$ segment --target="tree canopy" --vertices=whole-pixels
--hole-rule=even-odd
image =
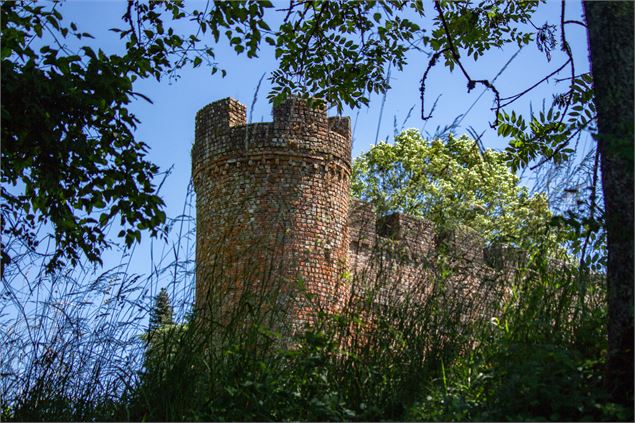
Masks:
[[[519,185],[519,178],[511,172],[506,163],[505,154],[489,149],[481,152],[476,142],[466,136],[457,137],[450,135],[447,140],[425,140],[417,129],[404,130],[395,139],[394,145],[382,141],[354,160],[352,189],[355,196],[372,202],[380,212],[401,211],[407,214],[424,217],[432,221],[439,227],[448,229],[458,225],[465,225],[475,230],[488,241],[497,241],[519,246],[544,241],[551,214],[545,195],[530,195],[527,188]]]
[[[93,35],[81,31],[76,23],[64,21],[57,2],[47,5],[22,1],[1,3],[2,67],[2,170],[0,175],[2,206],[2,271],[13,258],[36,248],[42,240],[40,230],[43,225],[50,225],[54,248],[45,252],[48,270],[53,271],[67,264],[75,267],[83,256],[93,263],[101,263],[102,252],[112,244],[106,233],[113,223],[119,226],[119,235],[128,247],[140,240],[142,231],[148,231],[154,236],[162,233],[162,225],[165,221],[164,202],[157,193],[158,167],[145,158],[149,147],[134,135],[139,121],[128,109],[135,97],[150,101],[148,97],[134,90],[135,80],[178,75],[177,71],[187,65],[196,67],[205,63],[215,72],[219,70],[214,61],[214,51],[195,35],[177,32],[175,22],[186,19],[196,20],[203,35],[208,29],[217,42],[222,28],[236,50],[253,55],[260,40],[258,28],[268,26],[262,19],[262,9],[272,5],[265,3],[217,3],[208,11],[186,11],[183,2],[149,2],[129,1],[120,25],[112,28],[123,40],[123,54],[107,54],[82,42]],[[231,35],[233,30],[243,33],[245,39]],[[244,35],[243,24],[250,29]],[[76,50],[68,45],[80,45]]]
[[[155,303],[153,308],[150,313],[149,326],[149,331],[152,331],[164,326],[174,324],[173,311],[168,293],[166,288],[161,288],[155,299]]]

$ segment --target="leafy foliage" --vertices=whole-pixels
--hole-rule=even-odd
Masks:
[[[317,97],[337,106],[340,111],[343,105],[355,107],[368,103],[370,93],[384,93],[390,86],[383,71],[384,67],[389,64],[400,70],[406,63],[406,54],[411,43],[418,41],[421,31],[418,25],[402,15],[409,9],[419,13],[423,8],[422,2],[417,1],[410,3],[393,0],[382,0],[369,2],[291,2],[285,19],[276,32],[276,38],[267,37],[267,42],[276,47],[276,56],[279,60],[279,69],[273,72],[271,79],[274,86],[268,97],[277,102],[292,94]]]
[[[435,223],[438,227],[450,229],[459,225],[471,227],[489,241],[497,240],[519,246],[543,241],[551,214],[544,194],[531,196],[526,188],[519,185],[519,179],[506,166],[504,154],[489,150],[481,152],[476,142],[465,136],[457,138],[451,135],[446,142],[440,140],[426,141],[416,129],[409,129],[398,135],[392,145],[384,142],[377,144],[354,161],[352,189],[355,196],[371,201],[380,212],[401,211],[407,214],[426,217]]]
[[[41,241],[40,227],[51,224],[56,249],[48,257],[48,271],[62,268],[66,261],[75,266],[83,254],[90,262],[101,263],[101,254],[110,244],[106,230],[118,219],[119,235],[128,247],[140,240],[142,231],[147,230],[153,237],[162,233],[165,220],[164,205],[153,182],[160,169],[145,159],[148,146],[133,135],[139,121],[127,108],[136,96],[151,101],[132,87],[137,79],[152,78],[159,80],[166,75],[176,78],[178,70],[187,65],[198,66],[205,62],[214,74],[219,69],[213,61],[213,49],[203,44],[198,34],[181,34],[176,29],[176,21],[190,19],[197,22],[203,35],[208,29],[218,42],[221,29],[237,52],[246,50],[250,57],[256,54],[260,37],[257,28],[268,28],[262,19],[263,9],[272,6],[267,3],[217,3],[208,11],[187,11],[182,2],[151,2],[129,1],[123,19],[123,27],[111,28],[126,42],[122,54],[109,54],[80,43],[91,34],[80,31],[75,23],[64,21],[57,4],[42,5],[25,2],[3,2],[1,7],[2,35],[2,189],[2,269],[25,249],[34,250]],[[80,46],[74,52],[66,43]]]
[[[576,152],[569,145],[570,141],[584,130],[593,130],[596,117],[593,101],[592,79],[590,74],[586,73],[574,79],[568,91],[554,97],[551,107],[546,111],[542,111],[538,114],[529,116],[527,123],[523,116],[501,111],[498,117],[500,123],[497,130],[499,135],[512,138],[506,150],[508,161],[514,170],[528,166],[531,161],[541,157],[552,160],[557,164],[567,160]]]
[[[518,25],[527,22],[538,6],[539,1],[517,2],[496,1],[464,2],[443,1],[435,2],[436,9],[444,11],[443,17],[438,12],[434,19],[434,28],[430,36],[423,37],[423,41],[436,52],[442,52],[447,67],[452,71],[457,64],[457,50],[464,49],[467,56],[472,57],[475,61],[492,48],[498,48],[510,43],[514,43],[520,46],[528,44],[533,38],[533,33],[520,30]]]
[[[42,6],[10,2],[2,4],[2,121],[2,158],[3,237],[19,237],[31,246],[37,245],[36,230],[40,222],[51,222],[55,229],[56,250],[49,262],[49,269],[59,267],[65,258],[75,265],[83,252],[91,261],[101,262],[100,255],[107,243],[104,230],[116,215],[121,217],[121,234],[128,245],[139,239],[142,229],[150,229],[154,236],[165,219],[162,200],[156,194],[152,179],[159,169],[144,159],[147,145],[134,139],[133,132],[138,120],[126,108],[131,100],[132,86],[127,74],[130,66],[122,57],[110,56],[84,46],[82,55],[72,55],[47,45],[35,52],[32,41],[36,37],[42,37],[44,31],[53,31],[64,37],[70,35],[80,38],[87,35],[61,27],[61,15],[54,9],[48,11]],[[3,262],[8,261],[9,255],[3,247]]]
[[[400,71],[407,63],[407,52],[428,47],[432,50],[431,67],[442,56],[451,71],[458,62],[458,56],[447,40],[453,39],[457,48],[465,48],[468,55],[478,59],[491,47],[500,47],[511,42],[523,45],[531,42],[533,33],[519,30],[518,24],[526,23],[537,6],[537,1],[526,2],[484,1],[475,5],[470,2],[435,1],[435,7],[446,11],[445,22],[438,15],[434,19],[432,31],[428,32],[419,25],[426,15],[423,1],[408,1],[382,0],[361,3],[339,2],[290,2],[284,22],[275,33],[276,37],[266,38],[267,43],[276,46],[276,57],[280,60],[279,69],[272,74],[273,89],[269,97],[278,102],[290,94],[296,94],[321,98],[341,110],[343,105],[357,107],[367,105],[370,93],[385,93],[390,87],[384,69],[389,65]],[[468,88],[473,88],[478,81],[469,80]]]

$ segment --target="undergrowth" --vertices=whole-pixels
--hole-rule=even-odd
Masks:
[[[173,262],[160,262],[146,279],[115,270],[88,281],[71,273],[42,278],[28,290],[16,291],[8,278],[4,282],[0,352],[2,360],[0,387],[0,420],[35,421],[120,420],[187,421],[360,421],[401,420],[448,421],[633,420],[633,411],[608,402],[602,378],[606,349],[606,303],[603,275],[560,266],[536,254],[512,273],[498,272],[476,290],[484,295],[467,298],[457,294],[470,281],[460,273],[465,264],[439,257],[422,264],[419,281],[404,291],[399,267],[380,264],[346,279],[352,294],[342,309],[334,313],[322,309],[322,305],[299,285],[296,295],[313,303],[315,313],[303,327],[293,323],[288,307],[262,307],[252,302],[264,300],[246,294],[232,314],[212,317],[192,309],[193,266],[190,247],[178,245],[187,257],[175,256]],[[177,320],[148,329],[146,323],[158,285],[168,286]],[[179,243],[188,242],[193,232],[190,223],[175,222]],[[264,298],[271,304],[278,304],[277,298]]]

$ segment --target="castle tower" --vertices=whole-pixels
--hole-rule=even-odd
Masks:
[[[350,118],[327,118],[325,109],[316,109],[298,98],[292,98],[273,109],[273,123],[246,124],[246,107],[235,100],[228,98],[207,105],[197,113],[195,142],[192,151],[192,173],[197,198],[196,307],[200,314],[224,312],[247,298],[259,307],[272,305],[258,303],[262,298],[273,298],[301,320],[309,319],[310,305],[306,302],[304,292],[328,308],[336,308],[343,299],[341,277],[348,263],[348,226],[351,166]]]

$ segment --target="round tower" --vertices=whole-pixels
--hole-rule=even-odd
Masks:
[[[348,263],[348,225],[351,166],[350,118],[328,118],[325,109],[313,107],[303,100],[294,97],[273,109],[273,123],[246,124],[246,107],[234,99],[228,98],[207,105],[197,113],[195,142],[192,151],[192,172],[197,201],[196,308],[199,313],[224,312],[247,301],[251,307],[282,306],[302,322],[311,318],[307,315],[316,304],[306,300],[314,299],[323,308],[335,310],[345,297],[340,279]]]

